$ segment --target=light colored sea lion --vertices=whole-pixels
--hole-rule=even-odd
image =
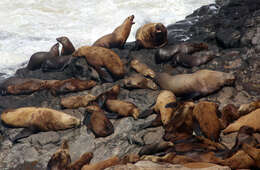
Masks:
[[[140,73],[145,76],[150,76],[148,77],[154,78],[155,76],[155,72],[151,69],[145,64],[140,62],[139,60],[135,59],[131,61],[131,67],[136,71],[139,73]]]
[[[72,43],[69,39],[68,37],[62,36],[63,37],[59,37],[55,39],[62,44],[61,56],[70,55],[75,51],[75,49]]]
[[[101,76],[105,75],[101,69],[101,67],[106,67],[109,72],[111,73],[114,78],[121,78],[124,76],[125,72],[124,65],[119,56],[113,51],[112,50],[101,47],[89,46],[84,46],[82,47],[81,47],[73,53],[74,58],[75,57],[84,56],[89,64],[93,66]]]
[[[65,108],[72,109],[74,108],[85,107],[91,102],[95,100],[96,100],[96,96],[89,94],[81,96],[72,96],[66,97],[61,99],[61,105]]]
[[[77,118],[73,116],[67,114],[63,112],[47,108],[33,107],[22,107],[22,108],[6,110],[1,114],[1,120],[6,124],[13,127],[19,128],[19,127],[36,129],[42,131],[54,131],[66,129],[76,127],[80,125],[80,120]]]
[[[233,74],[216,71],[208,70],[200,70],[196,72],[191,74],[181,74],[173,76],[172,76],[167,73],[158,73],[155,79],[161,88],[161,89],[170,90],[177,96],[189,96],[191,97],[204,96],[214,92],[219,89],[223,86],[226,85],[230,85],[234,83],[235,77]]]
[[[116,165],[120,163],[120,159],[116,156],[114,157],[112,157],[106,160],[102,161],[96,163],[83,166],[81,170],[103,170],[109,167]]]
[[[128,116],[132,116],[135,118],[133,119],[138,119],[138,117],[140,113],[140,112],[137,106],[134,104],[130,102],[119,100],[114,100],[108,99],[105,104],[106,104],[106,108],[110,111],[118,114],[125,117]]]
[[[253,111],[248,114],[241,117],[233,123],[231,124],[223,130],[223,133],[226,134],[231,133],[237,131],[243,126],[248,126],[254,128],[255,130],[259,130],[260,128],[260,118],[259,120],[260,113],[260,109],[258,109]]]
[[[33,54],[30,58],[29,62],[27,66],[27,69],[32,70],[40,69],[43,62],[50,58],[59,56],[59,43],[56,43],[56,44],[52,46],[49,52],[38,52]]]
[[[136,44],[137,48],[159,48],[164,46],[168,43],[167,34],[167,30],[165,26],[161,23],[149,23],[144,25],[137,30],[135,38],[136,38]]]
[[[161,115],[161,120],[164,125],[168,124],[170,122],[174,109],[175,108],[166,108],[165,106],[170,103],[174,103],[176,102],[176,98],[174,94],[170,91],[166,90],[162,90],[158,96],[156,102],[155,107],[154,105],[153,110],[157,113]]]
[[[124,84],[125,87],[130,88],[137,88],[146,89],[157,90],[158,88],[158,87],[153,81],[153,80],[146,78],[140,74],[134,74],[129,77],[128,77],[123,80]]]
[[[134,24],[133,19],[134,21],[134,15],[130,15],[132,16],[127,17],[121,25],[116,28],[113,32],[102,37],[97,40],[92,46],[95,46],[107,48],[123,48],[124,45],[130,33],[132,25]]]
[[[260,108],[260,101],[256,101],[252,102],[248,104],[243,104],[239,107],[238,112],[239,116],[241,116],[246,115],[246,114],[251,112],[259,108]]]

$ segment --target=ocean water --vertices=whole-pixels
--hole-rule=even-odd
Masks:
[[[201,6],[211,4],[215,2],[214,0],[203,0],[199,1],[195,0],[99,0],[101,1],[93,0],[41,0],[0,0],[0,7],[0,78],[7,77],[15,73],[18,68],[26,66],[32,54],[41,51],[48,51],[52,45],[56,43],[56,38],[62,36],[68,36],[76,48],[85,45],[90,45],[96,40],[102,36],[111,32],[119,25],[123,22],[125,18],[133,14],[135,15],[135,23],[132,28],[130,35],[127,41],[130,42],[135,40],[135,34],[137,29],[142,25],[149,22],[160,22],[166,25],[172,24],[183,19],[188,15]]]

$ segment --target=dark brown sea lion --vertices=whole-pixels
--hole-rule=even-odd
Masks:
[[[227,85],[232,85],[235,79],[234,75],[230,73],[226,73],[217,71],[207,70],[200,70],[196,72],[191,74],[181,74],[173,76],[172,76],[167,73],[158,73],[156,77],[156,81],[162,89],[169,90],[173,92],[176,96],[186,96],[193,97],[204,96],[214,92],[222,87],[222,86]]]
[[[157,90],[158,88],[158,87],[153,81],[153,80],[146,78],[142,75],[140,74],[134,74],[129,77],[128,77],[123,80],[125,88],[126,87],[132,89],[136,88],[141,89],[146,89]]]
[[[94,106],[88,106],[86,109],[86,114],[83,122],[87,127],[89,129],[94,133],[95,137],[105,137],[111,135],[113,132],[114,134],[114,129],[113,125],[105,115],[103,110],[97,106],[93,105]]]
[[[1,114],[1,120],[6,124],[12,127],[19,127],[36,129],[42,131],[54,131],[72,128],[80,125],[80,120],[77,118],[73,116],[67,114],[63,112],[47,108],[33,107],[22,107],[22,108],[6,110]]]
[[[168,43],[167,34],[167,30],[165,26],[161,23],[149,23],[144,25],[137,30],[135,38],[136,38],[136,47],[137,49],[142,48],[159,48],[164,46]]]
[[[101,77],[105,75],[103,71],[102,72],[101,67],[106,67],[107,70],[111,73],[114,78],[121,78],[124,76],[125,72],[124,64],[123,63],[118,55],[113,51],[112,50],[101,47],[89,46],[85,46],[81,47],[73,53],[73,56],[77,57],[80,56],[84,56],[89,64],[93,66],[97,71],[100,75]]]
[[[116,156],[114,157],[112,157],[106,160],[102,161],[96,163],[83,166],[81,170],[103,170],[109,167],[116,165],[120,163],[120,158]]]
[[[63,36],[55,39],[62,44],[61,56],[70,55],[75,51],[75,49],[72,43],[69,39],[68,37]]]
[[[205,43],[187,42],[185,42],[180,44],[168,46],[160,49],[155,53],[155,58],[157,63],[166,62],[170,60],[176,55],[189,55],[195,52],[201,51],[202,50],[206,50],[208,49],[208,45]]]
[[[130,33],[132,25],[134,24],[133,19],[134,21],[134,15],[130,15],[132,16],[127,17],[121,25],[116,28],[113,32],[102,37],[97,40],[92,46],[95,46],[107,48],[123,48],[124,45]]]
[[[48,59],[50,59],[50,58],[59,56],[59,43],[56,43],[56,44],[52,46],[49,52],[38,52],[33,54],[30,58],[29,62],[27,66],[27,69],[32,70],[40,69],[43,63]]]
[[[3,81],[0,85],[0,94],[2,95],[11,94],[15,95],[22,94],[28,94],[32,93],[36,91],[42,90],[46,88],[46,80],[35,79],[31,78],[26,78],[10,77]]]
[[[241,116],[238,114],[238,110],[233,104],[229,104],[224,107],[223,108],[221,112],[221,122],[224,130],[224,128],[225,128],[231,123],[239,118]]]
[[[140,62],[139,60],[135,59],[131,61],[131,67],[136,71],[139,73],[140,73],[145,76],[150,76],[148,77],[154,78],[155,76],[155,72],[151,69],[145,64]]]

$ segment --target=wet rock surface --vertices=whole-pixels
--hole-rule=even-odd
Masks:
[[[156,64],[155,59],[155,54],[158,49],[143,49],[136,51],[131,49],[135,43],[127,43],[125,49],[112,49],[118,54],[125,64],[127,72],[125,77],[136,73],[130,66],[131,59],[137,59],[148,66],[156,72],[167,72],[173,75],[185,73],[192,73],[198,70],[205,69],[209,69],[231,73],[237,77],[234,86],[225,87],[214,93],[194,101],[209,101],[218,103],[220,109],[229,104],[239,105],[252,102],[260,99],[260,5],[260,1],[256,0],[227,0],[218,2],[219,5],[211,5],[203,7],[195,11],[184,20],[168,26],[169,43],[168,46],[182,42],[186,40],[192,42],[205,42],[209,44],[209,49],[217,53],[217,56],[206,64],[197,67],[189,68],[178,66],[172,66],[170,62]],[[19,143],[13,144],[10,140],[24,128],[8,128],[0,122],[0,169],[45,169],[48,161],[51,156],[59,147],[62,141],[66,139],[69,143],[71,157],[73,161],[77,159],[85,152],[93,152],[94,156],[91,163],[106,159],[114,155],[123,155],[129,153],[138,153],[141,148],[144,144],[150,144],[156,142],[162,138],[164,131],[162,127],[143,129],[144,125],[155,117],[155,113],[147,118],[135,120],[131,117],[122,118],[111,121],[116,131],[110,136],[103,138],[97,138],[83,125],[79,128],[65,130],[54,132],[42,132],[34,134],[26,138],[19,140]],[[31,71],[24,69],[18,69],[15,76],[23,78],[55,79],[62,80],[74,77],[86,80],[93,79],[99,81],[97,86],[91,89],[80,92],[63,95],[54,96],[47,90],[37,92],[27,95],[18,95],[0,96],[0,114],[5,109],[29,106],[47,107],[63,111],[67,113],[83,120],[85,115],[85,108],[73,109],[63,109],[60,104],[61,98],[72,95],[83,95],[88,92],[94,95],[100,94],[111,87],[115,84],[120,84],[121,90],[118,99],[129,101],[135,104],[141,111],[145,111],[153,106],[159,93],[159,90],[140,89],[128,89],[123,86],[122,79],[112,83],[102,83],[99,78],[98,74],[87,64],[85,58],[74,58],[70,64],[61,72],[42,72],[41,70]],[[110,168],[111,169],[151,168],[186,169],[177,165],[159,165],[148,162],[143,167],[142,163],[135,165],[127,165]],[[230,149],[234,144],[236,134],[232,134],[223,136],[221,133],[221,139]],[[214,168],[217,169],[230,169],[228,168]]]

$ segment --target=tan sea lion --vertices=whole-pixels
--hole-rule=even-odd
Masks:
[[[123,80],[124,84],[124,86],[131,89],[134,88],[149,89],[153,90],[157,90],[158,88],[158,87],[153,81],[153,80],[146,78],[140,74],[134,74],[129,77],[128,77]]]
[[[109,167],[116,165],[120,163],[120,159],[116,156],[114,157],[112,157],[106,160],[102,161],[96,163],[83,166],[81,170],[103,170]]]
[[[120,164],[135,163],[139,161],[140,159],[139,155],[135,154],[128,154],[120,158]]]
[[[89,103],[95,100],[96,100],[96,96],[89,94],[85,94],[87,95],[79,96],[72,96],[66,97],[61,99],[61,105],[65,108],[71,109],[75,108],[84,107],[88,106]]]
[[[113,32],[102,37],[97,40],[92,46],[95,46],[107,48],[123,48],[124,45],[130,33],[132,25],[134,24],[133,19],[134,21],[134,15],[130,15],[132,16],[127,17],[121,25],[116,28]]]
[[[73,53],[73,56],[77,57],[80,56],[84,56],[89,64],[93,66],[101,76],[101,77],[105,75],[105,74],[101,69],[101,67],[106,67],[107,70],[111,73],[114,78],[121,78],[124,76],[125,72],[124,65],[119,56],[113,51],[112,50],[101,47],[89,46],[85,46],[81,47]]]
[[[150,76],[148,77],[154,78],[155,76],[155,72],[151,69],[145,64],[140,62],[139,60],[135,59],[131,61],[131,67],[136,71],[139,73],[140,73],[145,76]]]
[[[134,117],[134,119],[138,119],[138,117],[140,113],[140,112],[138,108],[135,104],[132,103],[127,101],[107,99],[105,104],[107,109],[111,112],[119,114],[121,116],[125,116],[123,117],[130,116]]]
[[[109,120],[104,113],[104,111],[98,106],[92,105],[94,106],[88,106],[86,109],[86,114],[83,122],[87,127],[89,129],[94,133],[95,137],[105,137],[111,135],[113,132],[114,134],[114,129],[113,125]]]
[[[255,162],[255,166],[254,167],[260,168],[260,149],[258,148],[256,148],[248,144],[244,143],[242,146],[243,151],[247,153]]]
[[[165,106],[170,103],[174,103],[176,102],[176,98],[174,94],[170,91],[166,90],[162,90],[158,96],[156,102],[155,107],[154,105],[153,110],[157,113],[161,115],[161,120],[164,125],[168,124],[170,122],[174,109],[172,108],[166,108]]]
[[[50,52],[39,52],[35,53],[31,56],[28,64],[26,68],[30,70],[33,70],[40,69],[42,64],[43,64],[43,62],[50,58],[59,56],[59,43],[57,43],[53,45],[49,51]]]
[[[159,48],[164,46],[168,43],[167,34],[167,30],[165,26],[161,23],[149,23],[144,25],[137,30],[135,38],[136,38],[136,47],[139,48]]]
[[[67,114],[63,112],[47,108],[33,107],[21,107],[23,108],[5,110],[1,115],[1,120],[6,124],[13,127],[19,128],[19,127],[36,129],[42,131],[54,131],[72,128],[80,125],[80,120],[77,118],[73,116]]]
[[[233,123],[231,124],[223,130],[223,133],[226,134],[231,133],[237,131],[243,126],[248,126],[254,128],[255,130],[259,130],[260,128],[260,121],[258,117],[260,116],[260,109],[258,109],[253,111],[248,114],[241,117]]]
[[[239,107],[238,112],[239,116],[242,116],[247,114],[259,108],[260,108],[260,101],[255,101],[247,104],[243,104]]]
[[[155,79],[161,88],[161,89],[170,90],[177,96],[186,96],[193,97],[204,96],[214,92],[219,89],[223,86],[226,85],[230,85],[234,83],[235,77],[233,74],[216,71],[208,70],[200,70],[196,72],[191,74],[181,74],[173,76],[172,76],[167,73],[158,73]]]

